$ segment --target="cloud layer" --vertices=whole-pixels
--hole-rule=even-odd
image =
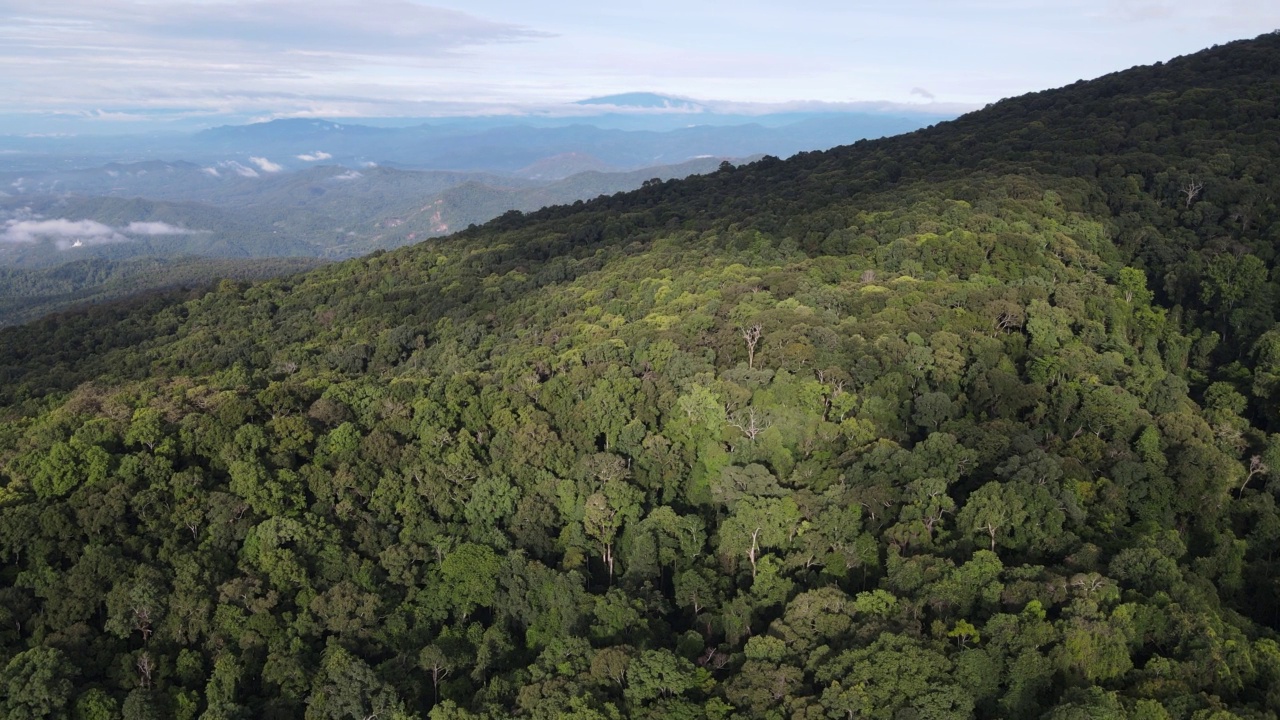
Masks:
[[[13,219],[6,222],[0,232],[0,243],[34,243],[42,241],[52,241],[60,248],[127,242],[134,236],[192,235],[195,231],[162,222],[133,222],[122,228],[115,228],[99,222],[90,220],[46,219]]]
[[[713,0],[654,0],[643,5],[564,0],[553,3],[439,0],[0,0],[0,114],[59,113],[104,124],[179,118],[271,117],[425,116],[456,107],[501,109],[645,89],[708,100],[783,102],[798,100],[923,102],[928,96],[911,90],[926,88],[939,103],[980,103],[1155,61],[1280,27],[1280,4],[1270,0],[1217,0],[1203,4],[1165,0],[904,0],[891,4],[815,0],[797,5],[744,0],[730,12]]]
[[[107,122],[138,120],[147,111],[198,114],[264,110],[284,114],[302,111],[367,109],[393,101],[406,85],[452,65],[467,48],[538,38],[541,34],[520,25],[483,19],[469,13],[405,0],[168,0],[162,4],[147,0],[5,0],[0,3],[0,111],[43,109],[77,113]]]

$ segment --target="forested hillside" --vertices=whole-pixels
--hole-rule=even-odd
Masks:
[[[208,289],[221,279],[258,280],[295,273],[321,266],[326,261],[309,258],[265,258],[247,259],[178,257],[174,258],[149,258],[119,261],[96,259],[77,261],[50,268],[24,269],[0,268],[0,325],[28,322],[50,313],[80,304],[125,298],[143,293],[184,289],[200,292]]]
[[[1280,35],[1271,35],[1021,98],[906,136],[747,165],[525,216],[515,212],[461,234],[257,284],[226,282],[202,297],[156,296],[51,318],[0,333],[0,668],[0,716],[18,718],[1018,718],[1267,719],[1280,713],[1280,512],[1280,437],[1276,243],[1280,238]]]

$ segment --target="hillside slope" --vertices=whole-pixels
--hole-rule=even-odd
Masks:
[[[1280,709],[1277,482],[1280,331],[1274,330],[1280,116],[1280,35],[1268,36],[1022,98],[907,136],[744,166],[528,215],[513,212],[465,233],[257,284],[227,282],[200,298],[154,296],[0,332],[4,424],[0,428],[0,662],[5,716],[165,717],[698,718],[1274,718]]]

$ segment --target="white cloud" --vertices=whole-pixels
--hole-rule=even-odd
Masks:
[[[936,91],[938,103],[976,104],[1162,59],[1280,27],[1280,4],[1273,0],[1217,0],[1195,3],[1167,0],[957,0],[907,0],[897,3],[771,3],[749,0],[731,12],[708,0],[661,0],[641,5],[564,0],[553,3],[464,3],[456,0],[0,0],[0,112],[81,114],[88,121],[142,121],[159,117],[237,118],[250,116],[291,117],[422,116],[448,114],[449,108],[489,108],[496,115],[530,104],[548,104],[641,89],[700,98],[759,102],[881,100],[920,103],[907,92],[916,84]]]
[[[33,243],[43,240],[53,241],[59,249],[114,243],[129,242],[128,235],[143,236],[189,235],[199,232],[162,222],[132,222],[121,228],[114,228],[103,223],[89,220],[49,219],[11,219],[4,224],[0,236],[0,243]]]
[[[254,178],[261,176],[257,171],[241,164],[235,161],[222,161],[217,166],[228,169],[243,177]]]
[[[282,171],[283,167],[263,157],[254,157],[250,156],[249,160],[264,172],[271,173],[276,173]]]
[[[70,244],[99,244],[111,242],[124,242],[128,239],[111,227],[95,221],[81,220],[55,219],[51,220],[24,220],[7,222],[0,234],[0,242],[23,243],[32,243],[42,239],[49,239],[59,242],[60,248],[63,241]]]
[[[5,0],[0,3],[0,109],[62,111],[103,120],[144,120],[157,111],[194,113],[321,112],[337,114],[385,103],[411,88],[421,88],[444,70],[452,73],[468,64],[466,49],[546,37],[527,27],[409,0],[167,0]]]
[[[123,232],[134,235],[152,236],[173,235],[183,235],[194,234],[195,231],[162,222],[153,222],[131,222],[127,227],[123,228]]]
[[[332,177],[331,180],[342,181],[346,181],[358,179],[363,177],[363,174],[354,170],[350,170],[346,172]]]
[[[296,155],[296,158],[305,162],[314,162],[332,159],[332,155],[326,152],[321,151],[317,151],[313,153]]]
[[[212,167],[204,167],[201,171],[215,178],[220,177],[220,173],[216,168]]]

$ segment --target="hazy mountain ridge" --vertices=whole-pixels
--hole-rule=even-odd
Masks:
[[[771,154],[780,156],[909,131],[950,117],[954,114],[904,111],[875,112],[789,111],[775,114],[739,115],[710,112],[678,112],[656,117],[611,114],[558,117],[490,117],[443,119],[401,127],[378,127],[351,122],[304,119],[289,119],[209,129],[189,135],[155,135],[143,137],[0,137],[0,171],[27,172],[44,168],[101,165],[109,161],[135,162],[177,157],[213,168],[229,161],[256,172],[253,157],[293,171],[308,165],[317,157],[353,167],[374,163],[414,169],[512,173],[549,157],[571,153],[591,155],[620,170],[682,162],[701,155],[732,156]]]

